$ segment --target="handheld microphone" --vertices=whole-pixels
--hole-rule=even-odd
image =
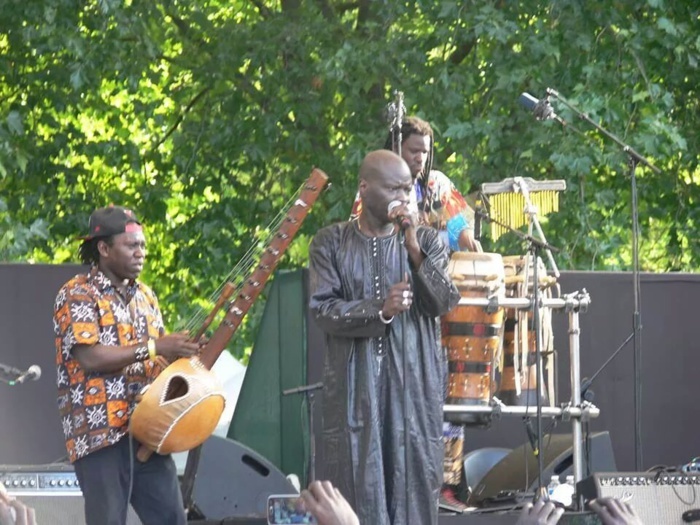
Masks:
[[[402,215],[397,215],[394,219],[403,231],[411,226],[411,222],[409,218]],[[389,214],[396,208],[404,204],[398,200],[394,200],[389,203],[387,211]]]
[[[25,371],[20,373],[20,375],[11,384],[19,384],[23,383],[28,380],[38,380],[41,376],[41,368],[37,365],[32,365]]]

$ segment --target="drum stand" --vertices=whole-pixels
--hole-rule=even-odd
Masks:
[[[532,297],[508,298],[461,298],[459,304],[489,307],[505,307],[519,309],[533,309],[533,319],[536,332],[536,371],[537,405],[536,409],[537,429],[536,453],[538,462],[538,498],[548,499],[548,492],[543,484],[542,443],[542,417],[552,417],[571,422],[572,430],[573,471],[576,484],[583,479],[583,461],[582,422],[599,416],[599,409],[589,402],[581,400],[579,312],[586,312],[591,299],[585,290],[566,295],[561,298],[541,298],[539,291],[540,278],[538,274],[540,253],[544,250],[555,277],[560,276],[552,254],[556,249],[547,243],[537,217],[538,211],[531,198],[530,191],[562,191],[565,187],[565,181],[551,181],[539,182],[517,176],[501,182],[482,185],[482,195],[487,204],[487,209],[492,209],[485,194],[512,193],[521,195],[524,203],[524,215],[510,213],[515,226],[528,222],[528,234],[523,233],[508,224],[504,224],[489,214],[480,216],[486,220],[517,235],[529,244],[526,262],[524,284],[525,295],[529,288],[527,281],[530,261],[533,267]],[[542,406],[542,335],[539,309],[543,307],[566,310],[569,319],[571,400],[560,408]],[[532,415],[531,406],[506,406],[494,396],[491,406],[444,405],[444,413],[489,413],[497,417],[504,414],[526,418]],[[582,503],[577,500],[575,506],[580,509]],[[533,228],[537,231],[539,238],[533,236]]]
[[[520,309],[528,309],[534,307],[536,313],[538,306],[561,309],[568,313],[569,323],[571,398],[566,405],[559,407],[541,407],[541,399],[535,412],[538,419],[538,449],[541,441],[541,419],[545,417],[552,418],[559,418],[564,421],[571,421],[572,431],[573,468],[575,481],[582,481],[583,474],[582,422],[599,416],[600,410],[590,402],[581,400],[579,325],[579,314],[587,311],[590,301],[589,293],[584,290],[565,295],[561,298],[500,298],[496,297],[488,298],[465,297],[460,298],[459,305],[489,307],[502,307]],[[506,406],[498,398],[494,397],[490,406],[444,405],[444,414],[489,414],[497,418],[503,415],[519,417],[528,417],[534,415],[532,406]],[[538,459],[540,492],[542,489],[542,479],[541,451],[538,450]]]
[[[537,421],[537,431],[538,487],[537,494],[538,498],[548,499],[548,494],[542,480],[543,470],[541,449],[542,439],[542,417],[560,418],[564,421],[571,421],[572,429],[573,470],[576,484],[583,479],[582,422],[599,416],[600,410],[590,402],[581,400],[579,313],[586,312],[590,303],[590,297],[586,290],[565,295],[561,298],[540,298],[539,291],[538,258],[541,249],[546,249],[551,259],[551,251],[556,249],[544,241],[523,233],[508,226],[491,217],[487,217],[488,222],[494,222],[516,234],[529,243],[529,250],[532,254],[533,266],[533,297],[503,298],[496,295],[488,298],[464,297],[460,298],[459,305],[480,306],[492,309],[500,307],[519,309],[534,309],[534,325],[539,326],[539,308],[565,309],[569,316],[571,400],[567,404],[559,408],[542,406],[541,343],[541,329],[536,330],[536,345],[537,405],[535,413]],[[490,414],[495,417],[510,415],[524,418],[532,416],[532,406],[507,406],[494,396],[490,406],[458,405],[444,405],[444,414]],[[530,219],[531,224],[535,224],[542,238],[542,233],[535,216],[531,212]],[[523,197],[529,202],[526,187]],[[581,507],[578,500],[576,506]]]

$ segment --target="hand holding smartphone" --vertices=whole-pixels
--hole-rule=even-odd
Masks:
[[[317,522],[311,513],[306,510],[304,502],[299,494],[286,495],[272,495],[268,497],[267,517],[268,524],[272,525],[293,524],[316,524]]]

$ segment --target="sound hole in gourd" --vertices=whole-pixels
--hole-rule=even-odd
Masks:
[[[170,381],[167,388],[165,398],[166,401],[171,401],[185,396],[188,392],[188,385],[187,381],[183,378],[179,376],[173,376]]]

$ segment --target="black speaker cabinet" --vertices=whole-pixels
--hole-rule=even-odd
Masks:
[[[267,497],[273,494],[294,494],[298,492],[284,474],[271,463],[251,449],[234,440],[213,435],[203,444],[193,492],[194,504],[207,520],[243,517],[250,518],[267,516]]]
[[[675,474],[663,472],[659,473],[649,472],[640,473],[620,472],[598,472],[578,483],[577,491],[586,501],[601,497],[616,498],[632,505],[644,524],[656,524],[673,525],[687,523],[683,519],[683,514],[687,511],[700,509],[700,474],[680,473]]]
[[[6,488],[9,495],[17,498],[28,506],[34,508],[38,524],[65,525],[85,525],[84,508],[84,500],[75,474],[71,465],[53,464],[43,466],[21,465],[23,466],[0,465],[0,480]],[[141,521],[130,506],[126,525],[141,525]]]
[[[469,499],[469,504],[479,506],[487,499],[495,496],[504,491],[527,492],[534,492],[538,485],[538,461],[529,442],[512,451],[491,469],[475,487]],[[563,478],[573,473],[572,434],[551,434],[543,436],[542,450],[543,458],[543,484],[546,486],[553,475],[558,475]],[[617,470],[615,463],[609,432],[598,432],[590,434],[590,456],[588,460],[591,472],[607,471],[612,472]],[[586,461],[585,454],[586,447],[584,446],[584,462]]]

